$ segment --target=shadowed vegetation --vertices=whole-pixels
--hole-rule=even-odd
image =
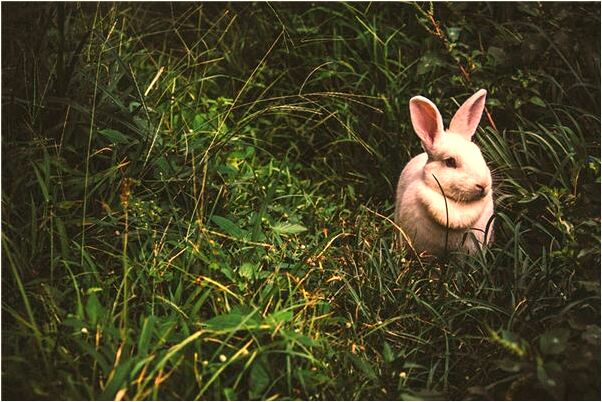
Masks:
[[[44,399],[600,399],[600,3],[231,3],[99,3],[2,3],[2,397]],[[421,150],[409,120],[408,101],[419,93],[438,104],[445,121],[478,87],[488,90],[487,109],[475,138],[494,174],[496,243],[476,256],[455,255],[447,263],[421,259],[396,247],[392,216],[396,181],[403,165]]]

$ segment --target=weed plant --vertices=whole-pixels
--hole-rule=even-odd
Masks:
[[[100,3],[78,3],[2,3],[2,399],[517,399],[600,399],[600,3]],[[439,104],[445,120],[476,88],[488,89],[487,112],[475,137],[495,175],[496,237],[493,246],[473,256],[457,254],[445,262],[419,258],[396,247],[393,217],[395,183],[403,165],[421,150],[409,120],[408,100],[419,93]]]

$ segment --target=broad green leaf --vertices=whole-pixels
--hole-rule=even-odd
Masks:
[[[142,328],[138,341],[138,355],[144,356],[148,353],[151,337],[154,330],[156,317],[152,315],[145,319]]]
[[[212,329],[219,330],[229,330],[239,328],[243,328],[249,326],[256,325],[257,321],[253,317],[248,314],[244,314],[239,312],[232,312],[214,317],[205,322],[206,326]]]
[[[105,355],[110,348],[102,348],[97,350],[95,345],[87,341],[80,337],[73,337],[72,339],[79,347],[83,353],[89,355],[95,363],[97,363],[103,372],[109,372],[111,369],[113,363],[108,361]]]
[[[237,281],[233,270],[231,267],[222,263],[215,263],[217,266],[220,272],[222,272],[231,282],[235,282]]]
[[[546,107],[546,104],[540,97],[534,96],[530,98],[530,102],[535,105],[538,106],[542,107]]]
[[[192,125],[192,129],[195,131],[199,131],[204,128],[206,128],[207,122],[207,118],[202,114],[196,114],[193,119]]]
[[[129,138],[120,132],[116,130],[106,128],[108,129],[103,129],[98,132],[104,137],[114,144],[127,144],[132,142],[132,139]]]
[[[102,307],[95,293],[92,293],[88,298],[86,305],[86,314],[88,318],[89,322],[94,327],[98,321],[99,317],[102,313]]]
[[[389,343],[385,341],[383,347],[383,358],[386,363],[390,363],[394,361],[396,358],[394,353]]]
[[[269,386],[270,382],[270,378],[269,373],[264,364],[262,360],[256,360],[251,368],[249,378],[249,389],[250,387],[249,395],[250,399],[256,399],[260,398],[264,390]]]
[[[99,399],[102,400],[114,400],[117,392],[120,389],[127,386],[128,379],[131,369],[133,360],[129,358],[122,359],[122,360],[112,373],[113,374],[109,379]]]
[[[290,310],[282,310],[280,311],[274,312],[267,317],[266,316],[266,321],[270,321],[274,323],[286,322],[290,321],[293,317],[294,316],[292,311]]]
[[[239,269],[239,275],[247,279],[252,279],[254,276],[256,269],[256,265],[251,263],[247,262],[243,263]]]
[[[309,347],[317,346],[318,342],[306,335],[301,333],[297,334],[296,333],[295,341],[302,345]]]
[[[243,230],[233,222],[226,218],[214,214],[211,218],[212,221],[228,234],[234,237],[239,238],[243,238],[246,233],[247,232]]]
[[[206,321],[206,325],[211,328],[220,330],[224,329],[228,329],[236,327],[240,325],[244,318],[244,315],[237,313],[230,313],[227,314],[216,316]]]
[[[48,189],[45,182],[36,165],[32,164],[37,180],[41,190],[44,197],[45,202],[49,203],[50,199]]]
[[[272,225],[272,230],[277,233],[285,235],[290,234],[295,234],[307,231],[307,228],[299,224],[290,223],[284,222],[280,222]]]
[[[283,336],[286,339],[287,343],[293,343],[291,344],[297,343],[304,346],[308,347],[312,347],[317,346],[319,342],[300,332],[295,332],[292,330],[288,330],[282,329],[280,332]],[[271,324],[274,325],[275,321],[270,321]]]
[[[169,173],[173,171],[173,169],[171,169],[167,158],[163,156],[160,156],[154,160],[154,163],[156,167],[161,173],[166,174],[171,174]]]
[[[57,216],[54,220],[59,239],[61,251],[62,258],[67,258],[70,254],[70,249],[69,242],[70,244],[70,239],[67,233],[65,225],[62,219]]]
[[[68,317],[62,321],[62,324],[69,327],[73,328],[74,330],[79,332],[82,328],[86,327],[86,323],[78,318],[74,317]]]
[[[502,102],[495,98],[488,98],[486,102],[486,105],[489,107],[498,107],[502,106]]]
[[[562,353],[566,348],[568,340],[570,336],[570,331],[565,328],[555,328],[548,331],[541,336],[539,340],[539,344],[540,350],[543,354],[550,355],[554,355]]]
[[[230,401],[234,400],[238,400],[236,393],[233,388],[229,387],[227,387],[223,389],[223,393],[226,400]]]

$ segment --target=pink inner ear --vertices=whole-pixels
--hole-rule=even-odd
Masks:
[[[443,130],[442,120],[438,111],[434,105],[429,102],[426,98],[422,99],[413,98],[410,102],[411,119],[415,131],[427,148],[430,148],[434,143],[437,137]]]
[[[485,103],[486,94],[487,92],[482,88],[469,98],[458,110],[450,122],[449,131],[450,131],[463,136],[468,140],[470,140],[476,130],[481,119]]]

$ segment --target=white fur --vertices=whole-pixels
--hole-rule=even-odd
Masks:
[[[397,187],[395,220],[409,239],[414,249],[420,254],[443,255],[446,249],[446,236],[448,252],[462,248],[469,253],[473,252],[484,243],[484,232],[488,222],[493,213],[493,204],[491,175],[478,147],[470,140],[476,130],[482,114],[487,91],[481,89],[467,100],[459,109],[451,121],[449,130],[444,129],[441,116],[435,105],[426,98],[419,96],[410,99],[410,109],[412,122],[415,132],[421,140],[425,152],[412,158],[402,171]],[[447,166],[445,160],[452,157],[456,163],[456,168]],[[487,244],[492,240],[493,230],[492,224],[487,235]],[[478,246],[470,234],[465,238],[466,232],[472,232],[476,238]],[[439,183],[443,189],[445,199],[441,191]],[[404,236],[400,237],[404,244]]]

